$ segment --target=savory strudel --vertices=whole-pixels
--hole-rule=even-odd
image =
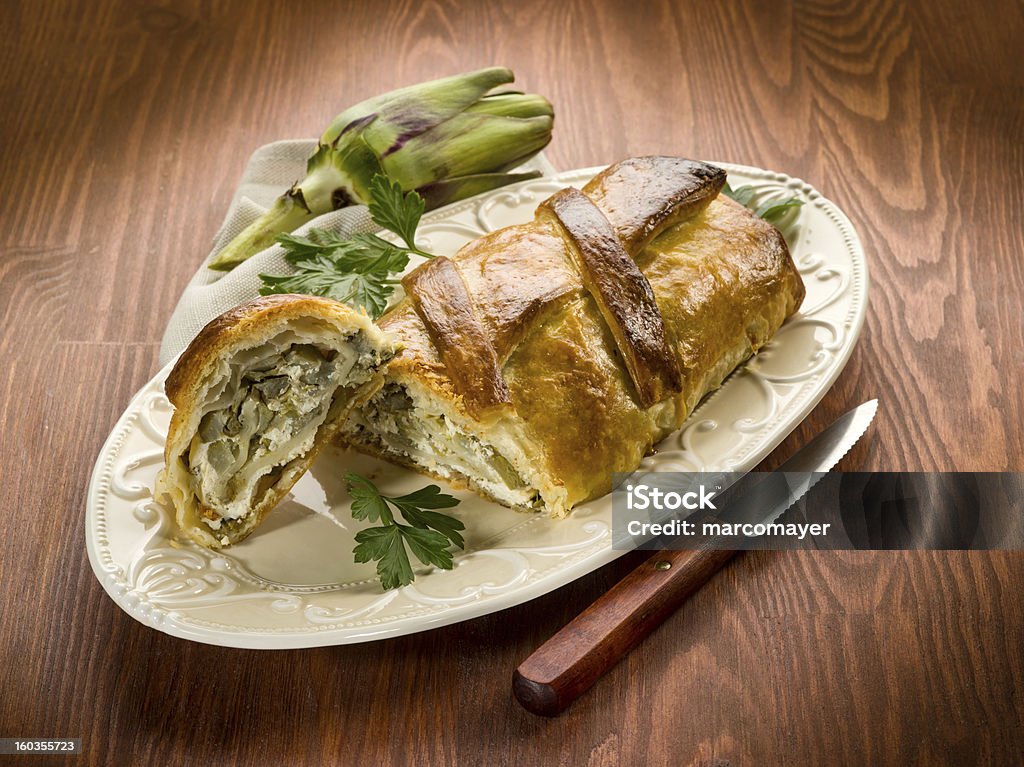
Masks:
[[[353,408],[366,400],[383,382],[383,366],[394,356],[396,345],[364,315],[332,300],[309,296],[275,295],[260,298],[228,311],[207,325],[184,351],[166,381],[165,390],[174,408],[165,446],[165,467],[158,478],[157,491],[172,501],[180,528],[199,544],[215,548],[239,542],[252,531],[309,466],[320,449],[332,439]]]
[[[433,258],[403,279],[407,297],[380,320],[380,327],[401,340],[405,348],[389,363],[382,388],[344,424],[341,437],[357,448],[437,477],[464,484],[504,505],[564,515],[577,504],[610,491],[613,472],[633,471],[653,445],[680,426],[702,397],[719,386],[732,370],[766,343],[802,302],[805,290],[781,233],[737,203],[718,195],[727,175],[718,167],[671,157],[640,157],[612,165],[580,190],[564,189],[540,205],[531,223],[505,228],[470,242],[451,258]]]
[[[657,442],[680,426],[699,401],[768,340],[802,302],[805,289],[780,232],[720,193],[726,172],[712,165],[670,157],[640,157],[610,166],[581,189],[563,189],[539,205],[532,222],[499,230],[472,241],[451,257],[432,258],[402,279],[406,296],[374,326],[366,317],[332,301],[304,296],[271,296],[240,307],[211,322],[181,356],[165,387],[175,407],[160,486],[174,503],[182,529],[205,546],[229,545],[245,537],[292,485],[332,435],[358,449],[470,488],[507,506],[565,515],[577,504],[610,491],[613,472],[632,472]]]

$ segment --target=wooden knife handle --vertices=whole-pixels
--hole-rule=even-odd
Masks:
[[[546,642],[521,664],[513,674],[513,691],[520,703],[530,712],[545,716],[555,716],[561,712],[648,635],[726,563],[737,552],[704,548],[690,551],[665,551],[656,553],[635,569]]]

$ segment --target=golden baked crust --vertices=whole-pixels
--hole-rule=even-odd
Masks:
[[[172,501],[180,529],[199,544],[213,548],[234,544],[246,537],[304,473],[322,447],[334,436],[353,407],[363,402],[379,388],[383,379],[382,365],[395,353],[395,344],[372,323],[366,315],[330,299],[301,295],[272,295],[256,299],[229,310],[206,325],[179,358],[166,381],[165,390],[174,408],[165,445],[165,467],[157,479],[157,494]],[[376,369],[370,379],[349,390],[339,385],[324,423],[318,428],[311,449],[282,467],[278,479],[256,495],[247,515],[239,521],[215,530],[202,520],[204,507],[195,490],[186,457],[204,414],[210,410],[210,392],[230,375],[232,359],[281,337],[292,332],[327,349],[337,348],[358,334],[377,354]]]
[[[696,218],[652,242],[637,261],[651,284],[682,370],[682,391],[649,409],[639,404],[629,377],[615,353],[616,347],[592,299],[582,295],[533,332],[506,364],[505,372],[517,414],[527,424],[532,440],[542,448],[545,473],[565,487],[566,506],[552,510],[560,514],[575,504],[611,491],[611,473],[632,471],[657,442],[680,426],[702,397],[719,386],[733,369],[764,345],[804,298],[804,288],[779,232],[729,199],[718,199]]]
[[[462,393],[465,405],[474,416],[479,416],[489,409],[510,404],[508,389],[503,379],[495,351],[486,332],[475,313],[471,299],[459,270],[449,258],[435,257],[403,279],[402,283],[424,325],[428,335],[445,363],[446,370],[456,389]]]
[[[681,375],[677,359],[671,347],[652,287],[637,265],[632,255],[626,251],[610,222],[591,199],[573,187],[557,193],[543,203],[558,219],[565,232],[568,248],[583,284],[593,298],[612,335],[643,406],[649,407],[681,389]]]
[[[314,296],[291,294],[275,294],[256,298],[232,308],[210,321],[196,336],[181,355],[165,381],[165,392],[175,408],[181,408],[192,397],[215,361],[225,352],[256,335],[265,335],[266,329],[277,323],[283,323],[292,318],[301,319],[312,316],[342,327],[353,321],[354,312],[348,307],[333,300]],[[175,416],[180,418],[181,414],[176,412]]]
[[[634,384],[609,324],[578,272],[561,222],[542,205],[532,222],[499,230],[466,244],[451,260],[460,268],[476,317],[484,327],[501,366],[515,412],[473,414],[409,298],[381,318],[381,327],[401,338],[406,347],[389,365],[385,384],[397,384],[481,443],[494,447],[541,496],[543,506],[556,515],[566,514],[574,505],[610,491],[613,472],[633,471],[656,442],[679,427],[701,398],[717,387],[735,367],[765,344],[804,299],[804,287],[780,232],[738,204],[716,196],[725,174],[714,167],[673,158],[636,158],[609,168],[582,189],[607,219],[651,286],[680,378],[677,385],[662,387],[666,398],[649,406]],[[359,448],[435,475],[454,478],[384,449],[363,426],[346,429],[345,438]],[[458,476],[483,494],[501,501],[472,476]]]
[[[167,380],[166,391],[174,406],[159,487],[175,504],[179,525],[195,541],[213,548],[243,539],[304,472],[322,446],[344,426],[344,439],[362,450],[473,489],[500,502],[563,515],[579,503],[610,491],[613,472],[631,472],[656,442],[679,427],[701,398],[766,342],[804,299],[804,287],[780,232],[739,205],[717,195],[726,177],[719,168],[677,158],[634,158],[607,168],[580,191],[564,190],[539,206],[533,222],[496,231],[467,244],[452,259],[436,258],[402,280],[408,296],[382,318],[379,330],[367,317],[331,300],[307,296],[268,296],[238,307],[211,322],[185,351]],[[300,448],[258,484],[249,471],[247,490],[211,524],[202,497],[221,498],[191,476],[223,435],[204,436],[200,419],[224,408],[224,391],[264,396],[243,372],[263,343],[276,353],[282,337],[306,350],[305,364],[333,366],[332,390],[319,389],[322,421],[304,423]],[[358,334],[361,356],[369,343],[375,356],[347,386],[331,348],[342,349]],[[395,438],[391,444],[374,431],[375,423]],[[216,490],[233,474],[221,469]],[[241,515],[238,499],[253,499]],[[278,378],[282,368],[276,363],[269,377]],[[401,350],[381,330],[401,340]],[[416,454],[402,454],[403,443]]]

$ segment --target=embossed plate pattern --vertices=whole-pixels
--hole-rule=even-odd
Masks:
[[[371,566],[352,563],[353,537],[360,527],[348,516],[348,499],[340,480],[344,468],[371,475],[386,492],[405,492],[425,483],[421,476],[360,455],[329,448],[253,536],[223,553],[197,548],[177,533],[171,511],[153,500],[150,489],[160,464],[170,408],[162,390],[166,368],[138,393],[116,425],[97,459],[88,495],[86,534],[90,561],[99,580],[116,603],[139,621],[172,635],[217,645],[273,649],[352,643],[405,634],[476,617],[535,598],[605,564],[623,553],[612,550],[610,496],[580,506],[566,521],[516,513],[462,491],[457,514],[467,525],[466,546],[450,572],[419,568],[414,584],[382,594]],[[868,278],[863,250],[846,215],[806,183],[778,173],[724,163],[732,185],[753,184],[767,195],[798,194],[806,201],[792,230],[793,255],[808,289],[803,311],[786,323],[772,342],[699,406],[681,430],[667,438],[644,464],[646,470],[745,470],[760,461],[808,414],[837,378],[850,354],[866,314]],[[538,202],[565,185],[583,185],[598,169],[593,167],[520,184],[428,214],[420,228],[423,244],[436,253],[451,253],[468,240],[493,229],[529,220]]]

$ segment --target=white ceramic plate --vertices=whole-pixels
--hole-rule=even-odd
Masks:
[[[178,535],[171,511],[152,500],[151,489],[160,464],[170,408],[163,391],[165,368],[136,395],[111,433],[96,462],[87,499],[87,546],[92,567],[109,596],[135,619],[169,634],[216,645],[274,649],[352,643],[406,634],[472,618],[533,599],[603,565],[624,552],[611,549],[611,496],[585,504],[561,521],[514,512],[465,492],[452,491],[463,500],[455,512],[466,524],[466,546],[451,572],[419,568],[413,585],[382,593],[371,564],[352,563],[353,536],[361,527],[348,515],[349,500],[340,480],[346,469],[370,475],[389,495],[409,491],[425,483],[420,475],[356,454],[329,448],[254,535],[223,553],[202,549]],[[806,201],[793,228],[793,254],[808,289],[804,309],[781,329],[772,342],[700,405],[681,430],[667,438],[643,466],[649,470],[746,470],[758,463],[804,418],[834,382],[847,361],[866,315],[868,278],[865,258],[853,226],[839,209],[802,180],[758,169],[723,163],[733,187],[753,183],[767,195],[798,194]],[[504,226],[529,220],[537,204],[563,186],[584,184],[598,169],[592,167],[520,184],[428,214],[421,225],[421,243],[434,252],[449,254],[471,238]]]

